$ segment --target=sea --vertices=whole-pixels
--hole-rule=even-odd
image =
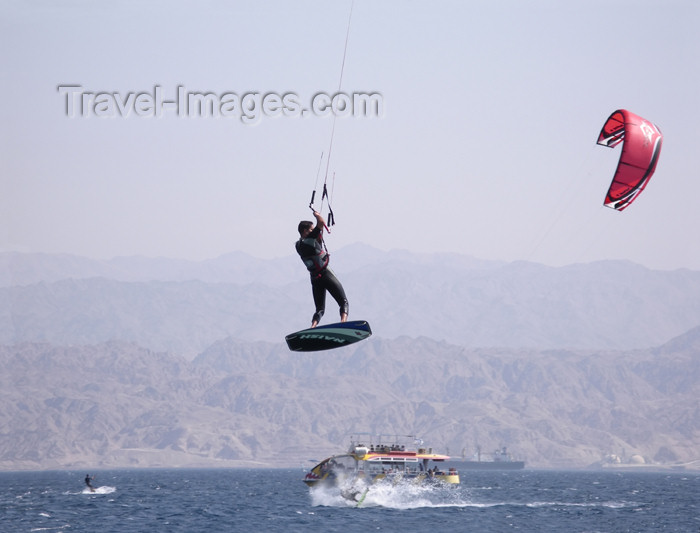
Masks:
[[[541,471],[537,470],[462,472],[460,486],[396,484],[370,488],[361,503],[343,497],[338,489],[309,489],[302,481],[304,472],[300,469],[156,469],[83,471],[0,472],[0,529],[3,533],[34,532],[89,532],[93,533],[162,532],[344,532],[548,532],[581,533],[700,532],[700,472],[642,472],[627,470],[571,471]],[[87,473],[94,476],[95,493],[88,490],[83,481]]]

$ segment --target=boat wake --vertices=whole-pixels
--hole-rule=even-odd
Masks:
[[[395,509],[411,509],[431,507],[449,507],[470,505],[470,501],[465,501],[463,494],[459,487],[447,485],[441,483],[431,484],[418,484],[408,481],[384,482],[375,483],[369,486],[359,483],[330,487],[316,487],[311,490],[312,505],[317,506],[342,507],[379,507]]]
[[[396,484],[386,483],[378,483],[362,488],[358,486],[342,487],[316,487],[310,490],[312,506],[375,508],[402,510],[429,508],[493,508],[502,507],[510,509],[541,509],[554,508],[558,509],[577,508],[610,509],[639,508],[641,503],[631,501],[605,501],[583,502],[559,500],[555,501],[477,501],[466,487],[457,487],[440,484],[430,485],[401,482]]]

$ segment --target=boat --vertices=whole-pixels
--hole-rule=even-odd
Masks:
[[[472,460],[465,460],[456,462],[461,469],[476,470],[518,470],[524,468],[526,462],[519,460],[514,460],[512,456],[505,447],[495,451],[491,456],[484,457],[481,453],[481,448],[477,446],[477,450]]]
[[[443,483],[449,485],[460,484],[459,473],[455,467],[441,468],[441,464],[449,460],[449,456],[432,452],[432,448],[423,447],[421,440],[409,435],[402,439],[396,438],[386,444],[382,436],[376,437],[369,436],[362,439],[350,438],[350,445],[346,453],[331,456],[321,461],[308,471],[303,480],[308,487],[338,487],[350,490],[354,500],[358,493],[374,484],[382,482],[397,483],[401,482],[418,483]]]

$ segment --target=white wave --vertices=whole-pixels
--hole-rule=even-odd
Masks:
[[[116,487],[108,486],[99,486],[101,487],[96,487],[92,490],[86,487],[80,494],[110,494],[116,491]]]
[[[317,506],[346,507],[380,507],[396,509],[410,509],[432,507],[449,507],[474,505],[469,501],[465,501],[463,491],[458,487],[441,484],[424,484],[408,481],[386,482],[375,483],[368,487],[361,483],[350,484],[333,487],[316,487],[311,490],[312,505]]]

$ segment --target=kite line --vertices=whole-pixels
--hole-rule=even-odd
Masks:
[[[329,212],[326,223],[326,229],[330,232],[329,226],[333,226],[335,223],[334,214],[331,205],[331,201],[335,180],[335,174],[333,174],[331,189],[331,195],[328,194],[328,179],[337,115],[338,114],[334,113],[327,157],[321,201],[321,209],[322,211],[324,201],[327,203]],[[354,4],[354,0],[351,4],[348,20],[339,80],[337,94],[339,94],[341,90],[350,32],[352,15]],[[318,184],[323,153],[322,152],[317,173],[316,181],[309,206],[314,211],[313,205]]]

